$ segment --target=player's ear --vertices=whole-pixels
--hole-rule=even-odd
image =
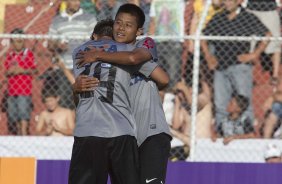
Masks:
[[[92,34],[90,39],[93,40],[98,40],[98,35],[94,33]]]
[[[139,36],[143,35],[143,28],[138,28],[136,35],[137,36]]]

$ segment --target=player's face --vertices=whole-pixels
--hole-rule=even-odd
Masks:
[[[136,37],[141,35],[142,31],[142,28],[138,28],[137,24],[137,20],[136,17],[131,15],[132,14],[124,13],[119,13],[116,17],[113,28],[113,33],[115,41],[122,43],[133,44],[135,43],[136,39]]]
[[[55,110],[58,105],[59,98],[57,97],[47,97],[45,100],[45,105],[48,111],[52,111],[51,112]]]
[[[68,11],[73,12],[74,13],[78,11],[80,7],[80,0],[68,0],[67,3],[67,7]]]

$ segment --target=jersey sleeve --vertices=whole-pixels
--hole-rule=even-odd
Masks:
[[[157,50],[155,41],[151,38],[149,37],[147,37],[137,42],[136,47],[137,48],[142,48],[147,49],[150,53],[152,57],[152,60],[155,62],[159,61],[158,60]]]
[[[76,79],[85,69],[85,68],[84,66],[79,68],[76,66],[76,56],[80,49],[78,48],[74,49],[74,50],[72,54],[73,64],[73,74]]]
[[[144,75],[145,77],[149,78],[151,74],[158,65],[157,63],[151,60],[151,61],[146,62],[140,66],[139,71],[138,69],[139,73],[140,73]]]

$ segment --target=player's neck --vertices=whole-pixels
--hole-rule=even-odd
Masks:
[[[135,44],[137,40],[135,39],[136,40],[132,40],[134,41],[127,43],[133,45]]]
[[[112,40],[113,38],[109,36],[98,36],[97,40]]]

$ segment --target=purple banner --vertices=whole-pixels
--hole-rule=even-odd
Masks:
[[[282,164],[263,164],[229,163],[201,163],[179,162],[175,162],[173,163],[169,163],[168,168],[167,179],[166,184],[282,184]],[[37,184],[67,184],[68,173],[69,165],[69,161],[59,161],[39,160],[37,166]]]
[[[37,173],[36,184],[67,184],[68,182],[68,173],[70,162],[69,160],[38,160],[37,163]]]

